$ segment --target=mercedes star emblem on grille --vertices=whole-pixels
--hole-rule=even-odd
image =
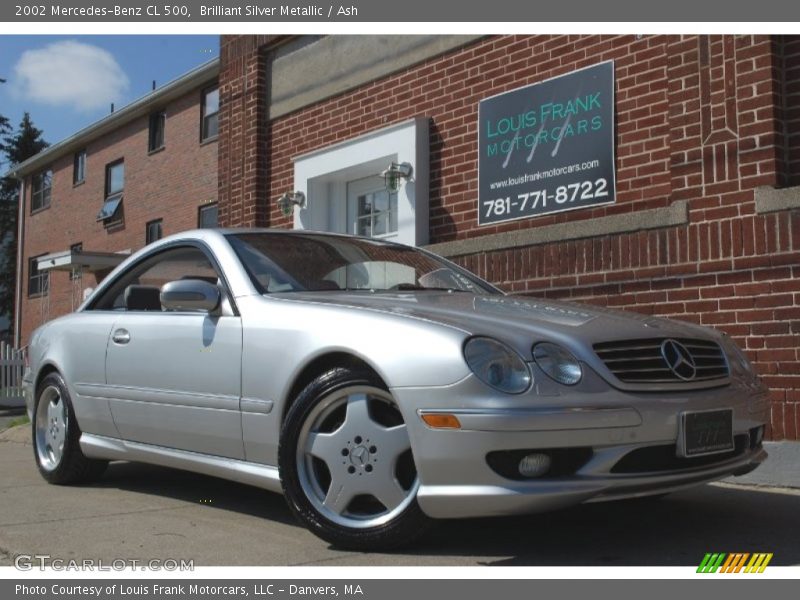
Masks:
[[[682,344],[672,339],[667,339],[662,342],[661,347],[661,353],[667,365],[674,374],[681,379],[686,380],[691,380],[696,376],[697,368],[694,358],[686,347]]]

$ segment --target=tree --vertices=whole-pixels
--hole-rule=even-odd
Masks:
[[[14,307],[14,294],[16,279],[17,241],[17,222],[19,201],[18,194],[19,184],[14,178],[4,177],[0,181],[0,316],[5,316],[12,320]],[[35,127],[27,111],[23,117],[16,131],[12,132],[7,119],[0,114],[0,150],[5,158],[3,171],[26,160],[46,148],[48,144],[42,137],[42,131]]]
[[[6,221],[6,207],[4,202],[0,201],[0,341],[5,337],[4,332],[6,328],[10,323],[11,312],[3,309],[5,305],[6,287],[3,282],[5,281],[5,244],[7,224]],[[0,113],[0,141],[11,131],[8,119]],[[4,161],[0,158],[0,171],[4,170],[5,165]],[[3,146],[0,142],[0,150]]]

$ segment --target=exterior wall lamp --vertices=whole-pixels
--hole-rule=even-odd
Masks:
[[[413,171],[411,164],[406,162],[400,163],[391,162],[389,166],[385,170],[381,172],[381,175],[384,179],[386,189],[390,192],[396,192],[400,186],[400,180],[404,179],[408,180],[411,176]]]
[[[283,216],[290,216],[293,212],[294,206],[304,207],[306,202],[306,197],[304,193],[300,191],[296,191],[292,192],[286,192],[280,196],[277,202],[279,208]]]

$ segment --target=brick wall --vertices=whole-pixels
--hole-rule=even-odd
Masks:
[[[423,114],[431,119],[430,164],[430,208],[431,242],[441,242],[669,206],[678,201],[688,202],[688,223],[679,226],[462,256],[456,260],[509,291],[580,300],[712,325],[730,333],[743,346],[773,392],[772,437],[797,439],[800,426],[800,307],[800,211],[756,212],[756,189],[785,185],[797,170],[797,102],[785,100],[798,96],[797,37],[746,36],[508,36],[488,38],[267,123],[258,143],[267,142],[261,155],[269,158],[263,182],[268,210],[229,220],[229,224],[291,226],[274,205],[276,197],[294,186],[292,157]],[[616,70],[617,202],[613,205],[482,227],[477,226],[477,104],[482,98],[613,58]]]
[[[783,81],[784,111],[786,139],[787,185],[800,185],[800,36],[782,36]]]
[[[266,224],[266,182],[268,178],[267,137],[266,129],[268,100],[267,75],[267,53],[270,46],[280,40],[280,36],[259,35],[255,36],[222,36],[220,42],[220,108],[219,121],[220,133],[218,162],[219,168],[218,195],[220,203],[219,223],[233,226],[243,224]]]
[[[54,173],[51,207],[30,215],[30,177],[25,184],[27,188],[24,247],[22,321],[21,343],[26,344],[32,330],[44,321],[69,312],[82,300],[81,288],[97,286],[95,275],[84,273],[81,284],[73,286],[68,272],[51,272],[49,298],[27,298],[28,269],[27,258],[45,253],[68,250],[71,244],[82,242],[84,251],[136,251],[145,245],[145,225],[149,220],[163,219],[163,235],[197,227],[198,206],[217,199],[217,141],[201,144],[199,140],[201,89],[166,105],[165,149],[148,155],[148,116],[143,116],[88,144],[85,183],[73,186],[73,154],[62,156],[51,165]],[[125,159],[124,226],[107,229],[94,220],[104,201],[105,165],[121,158]]]

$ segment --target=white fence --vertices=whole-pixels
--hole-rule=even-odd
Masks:
[[[16,349],[4,342],[0,342],[0,408],[12,408],[24,406],[24,397],[22,389],[22,382],[25,365],[25,351]]]

